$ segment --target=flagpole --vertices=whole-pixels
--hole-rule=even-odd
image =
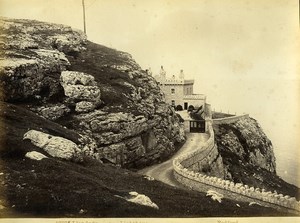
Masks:
[[[85,35],[86,33],[86,26],[85,13],[85,5],[84,0],[82,0],[83,12],[83,19],[84,31]]]

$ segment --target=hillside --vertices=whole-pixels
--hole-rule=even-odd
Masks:
[[[7,217],[197,217],[220,216],[283,216],[287,214],[278,212],[272,209],[259,206],[249,206],[249,203],[238,203],[241,207],[236,207],[236,202],[224,198],[220,204],[202,193],[186,190],[177,189],[128,170],[102,163],[94,159],[87,157],[79,161],[73,160],[69,161],[52,157],[41,149],[33,145],[28,140],[22,140],[24,133],[30,128],[40,129],[44,132],[67,138],[75,142],[78,137],[77,133],[45,119],[19,106],[1,102],[1,155],[0,176],[1,180],[0,189],[0,217]],[[159,210],[129,202],[119,197],[125,197],[132,191],[147,195],[158,206]],[[36,151],[49,157],[39,161],[26,158],[25,154],[30,151]]]
[[[47,119],[63,125],[81,134],[85,144],[89,144],[89,155],[101,160],[102,159],[126,167],[138,167],[156,162],[167,157],[176,150],[176,145],[184,142],[184,134],[172,109],[164,102],[163,95],[155,80],[139,67],[129,54],[89,42],[81,31],[74,31],[70,27],[54,24],[48,24],[35,21],[2,19],[2,38],[1,46],[4,51],[1,60],[1,78],[2,100],[11,103],[16,103]]]
[[[174,112],[164,101],[164,96],[155,80],[139,67],[129,54],[112,49],[87,41],[86,36],[80,31],[76,31],[67,26],[27,20],[17,20],[1,18],[0,96],[0,159],[0,217],[164,217],[246,216],[283,216],[288,215],[272,209],[240,202],[224,199],[219,203],[202,193],[174,188],[145,176],[137,174],[131,170],[156,163],[168,158],[178,149],[185,139],[184,133]],[[148,205],[141,205],[131,200],[141,198]],[[138,197],[135,192],[143,196]]]

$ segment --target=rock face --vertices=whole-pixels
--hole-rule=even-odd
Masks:
[[[221,124],[213,127],[214,128],[218,149],[223,159],[226,174],[226,178],[237,182],[250,183],[246,180],[250,180],[249,175],[253,175],[257,180],[262,181],[267,176],[262,176],[263,173],[271,173],[276,174],[276,167],[275,158],[271,141],[267,137],[259,125],[257,121],[249,117],[244,117],[230,124]]]
[[[65,96],[67,97],[66,102],[69,103],[75,103],[75,111],[79,113],[84,113],[92,111],[99,105],[101,101],[100,98],[101,94],[100,89],[95,81],[93,76],[81,72],[67,71],[63,71],[60,78],[60,82],[63,87]]]
[[[48,98],[55,97],[61,93],[61,88],[58,77],[61,71],[65,70],[70,64],[64,52],[75,52],[84,48],[82,45],[85,39],[82,33],[73,31],[70,27],[65,27],[61,25],[48,24],[35,21],[33,26],[31,26],[32,22],[27,20],[17,20],[1,19],[1,31],[4,35],[1,36],[1,48],[5,55],[1,55],[1,83],[4,94],[1,96],[8,101],[12,101],[29,100],[46,97]],[[70,40],[68,49],[57,43],[58,39],[65,38],[65,35],[73,36]]]
[[[159,161],[171,155],[175,152],[177,144],[185,140],[184,134],[178,119],[173,110],[164,101],[164,97],[155,79],[142,70],[129,54],[89,42],[83,33],[66,26],[26,20],[16,20],[1,18],[1,48],[4,53],[0,57],[1,67],[0,86],[2,90],[1,100],[12,103],[22,102],[23,106],[43,117],[78,132],[81,136],[80,140],[87,155],[101,160],[105,159],[112,163],[128,167],[139,167]],[[66,152],[66,158],[71,157],[71,150]]]
[[[205,174],[210,176],[214,176],[223,179],[226,174],[227,174],[227,170],[224,167],[222,156],[219,154],[216,159],[207,166],[208,168],[207,172]]]
[[[62,104],[46,104],[48,105],[37,107],[39,108],[34,109],[36,113],[37,113],[41,116],[45,118],[53,121],[58,119],[66,115],[70,112],[70,110],[66,105]]]

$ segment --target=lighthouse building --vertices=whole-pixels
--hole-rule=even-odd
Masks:
[[[206,96],[203,94],[194,94],[194,90],[193,88],[194,84],[194,80],[190,79],[191,80],[187,80],[184,78],[184,74],[183,70],[181,70],[178,76],[172,75],[171,78],[167,78],[166,73],[166,72],[163,67],[162,65],[159,74],[153,77],[159,82],[160,86],[165,95],[165,98],[166,102],[175,107],[179,105],[181,105],[184,110],[187,110],[190,105],[191,105],[196,108],[201,106],[201,105],[205,106],[206,100]]]

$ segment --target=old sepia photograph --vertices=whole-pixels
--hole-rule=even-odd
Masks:
[[[82,223],[111,222],[128,223],[169,222],[211,222],[215,223],[270,222],[300,222],[300,176],[299,172],[300,128],[300,59],[299,0],[63,0],[0,0],[0,222],[25,222]]]

